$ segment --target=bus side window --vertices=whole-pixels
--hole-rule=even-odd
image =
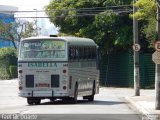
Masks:
[[[72,51],[73,55],[72,53],[73,57],[74,61],[76,58],[76,49],[77,48],[73,47],[73,53]]]
[[[83,47],[79,47],[79,59],[82,60],[83,60],[84,52]]]
[[[89,47],[87,47],[89,46],[85,47],[84,52],[84,59],[89,59]]]
[[[84,57],[82,58],[87,59],[87,47],[84,47]]]
[[[79,48],[77,47],[75,47],[75,59],[78,60],[79,58]]]
[[[72,60],[75,58],[75,48],[74,47],[70,47],[69,50],[69,59]]]
[[[73,48],[69,47],[69,57],[68,55],[70,61],[72,58],[72,53],[71,55],[72,49]]]
[[[96,59],[96,47],[92,47],[92,59]]]
[[[69,47],[68,54],[69,61],[71,58],[71,47]]]
[[[100,63],[100,57],[98,49],[95,48],[96,56],[95,55],[96,59],[96,67],[98,70],[100,66],[99,61]]]
[[[88,47],[88,58],[91,59],[92,59],[92,47]]]

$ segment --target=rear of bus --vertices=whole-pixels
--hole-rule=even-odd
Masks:
[[[53,100],[57,98],[61,98],[69,96],[67,84],[68,74],[67,75],[68,70],[67,55],[67,44],[65,40],[54,37],[47,37],[43,38],[29,38],[22,40],[19,47],[18,68],[19,88],[19,96],[24,97],[28,98],[27,99],[28,104],[40,104],[41,100],[41,99],[48,98],[52,100]]]

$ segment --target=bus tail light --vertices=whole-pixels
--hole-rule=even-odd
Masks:
[[[20,70],[19,69],[19,73],[22,73],[24,71]]]
[[[19,86],[19,90],[22,90],[24,88],[21,86]]]
[[[63,90],[66,90],[67,87],[65,86],[63,86]]]
[[[64,73],[66,73],[68,71],[64,69],[63,72]]]

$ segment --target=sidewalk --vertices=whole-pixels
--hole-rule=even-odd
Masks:
[[[144,95],[138,96],[126,97],[126,99],[130,104],[131,102],[131,105],[137,109],[137,110],[146,118],[142,120],[160,120],[160,110],[155,110],[155,94],[152,95]]]

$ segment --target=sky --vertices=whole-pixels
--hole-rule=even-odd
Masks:
[[[0,5],[9,5],[18,7],[20,11],[25,10],[31,10],[35,9],[42,10],[44,7],[45,6],[49,4],[50,0],[0,0]]]
[[[18,7],[18,10],[21,11],[35,11],[44,10],[44,7],[49,4],[50,0],[0,0],[0,5],[8,5]],[[31,17],[29,16],[33,17],[37,17],[35,16],[39,17],[44,16],[44,12],[36,12],[38,13],[34,12],[30,13],[29,12],[25,13],[19,12],[18,13],[14,13],[17,14],[14,16],[18,17],[16,16],[23,17]]]
[[[49,4],[50,0],[0,0],[0,5],[8,5],[18,7],[18,11],[35,11],[44,10],[44,7]],[[40,12],[24,13],[18,12],[20,13],[16,13],[15,16],[23,17],[27,17],[29,16],[34,17],[38,16],[36,17],[41,17],[45,16],[45,14]],[[51,27],[50,26],[54,27],[54,25],[50,23],[48,19],[45,19],[45,23],[47,28]],[[25,19],[28,20],[30,19]]]

